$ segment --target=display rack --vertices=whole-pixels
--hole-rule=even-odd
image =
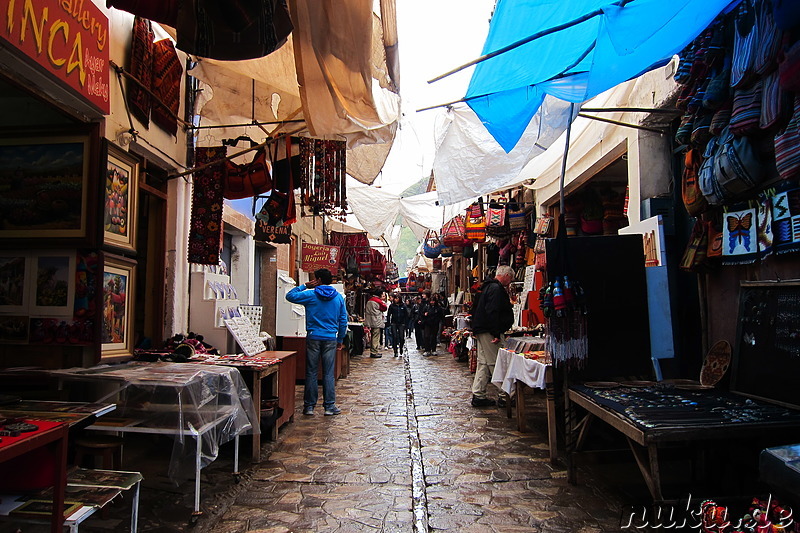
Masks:
[[[191,272],[190,310],[189,317],[189,329],[197,334],[203,335],[205,341],[224,353],[228,351],[229,338],[228,333],[224,320],[232,316],[240,303],[237,292],[230,283],[230,279],[228,275],[204,271]]]
[[[224,319],[224,323],[226,327],[244,353],[249,356],[254,356],[264,351],[266,348],[263,340],[251,323],[249,319],[243,316],[235,317]]]

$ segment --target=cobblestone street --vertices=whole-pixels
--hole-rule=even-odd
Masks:
[[[381,359],[353,358],[349,377],[337,382],[337,402],[343,413],[334,417],[300,415],[302,386],[298,386],[298,410],[294,423],[285,427],[267,460],[256,466],[248,484],[218,521],[209,519],[207,529],[220,532],[383,531],[412,531],[413,523],[434,531],[480,532],[493,531],[591,532],[618,531],[621,504],[608,489],[601,491],[584,477],[578,487],[567,484],[563,468],[551,465],[548,456],[543,390],[528,398],[532,426],[527,434],[517,432],[515,422],[497,408],[475,409],[469,404],[471,377],[466,364],[458,362],[440,348],[438,357],[422,357],[414,348],[406,358],[395,358],[385,350]]]

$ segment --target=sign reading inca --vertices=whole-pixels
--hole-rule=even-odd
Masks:
[[[301,250],[301,267],[304,272],[313,272],[318,269],[323,268],[330,270],[332,274],[336,275],[338,271],[339,261],[340,247],[305,243],[303,243]]]
[[[34,61],[84,98],[106,115],[110,113],[109,92],[110,67],[109,62],[109,20],[91,0],[6,0],[4,9],[0,9],[0,38]]]

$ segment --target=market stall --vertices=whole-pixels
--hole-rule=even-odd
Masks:
[[[233,440],[235,444],[234,474],[238,475],[239,436],[259,430],[258,417],[254,408],[251,396],[238,370],[234,368],[211,365],[205,366],[177,363],[145,363],[133,362],[114,366],[104,365],[88,368],[77,368],[53,371],[53,375],[64,381],[80,381],[92,383],[100,390],[107,390],[104,397],[114,397],[118,407],[114,417],[107,417],[86,428],[92,430],[165,435],[173,437],[172,455],[167,469],[169,477],[176,481],[193,477],[195,484],[194,515],[200,514],[200,470],[217,458],[220,445]]]

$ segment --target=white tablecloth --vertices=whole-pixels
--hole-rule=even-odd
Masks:
[[[520,381],[533,388],[545,389],[545,373],[548,365],[542,363],[536,360],[526,358],[522,355],[502,348],[499,350],[491,382],[496,386],[511,396],[515,393],[516,381]]]

